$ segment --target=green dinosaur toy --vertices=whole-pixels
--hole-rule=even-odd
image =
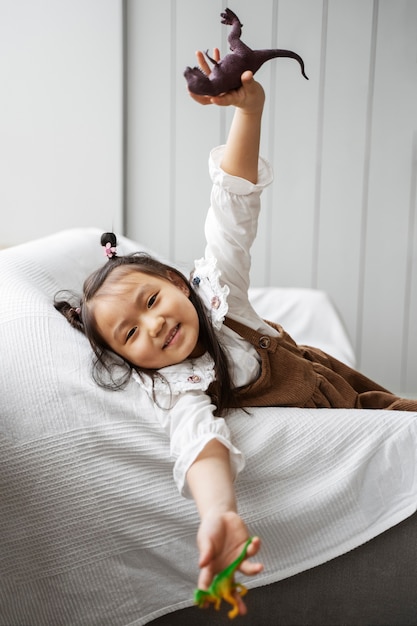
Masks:
[[[231,604],[233,608],[229,611],[228,616],[231,619],[235,618],[239,612],[238,602],[234,594],[236,591],[242,598],[247,592],[246,587],[239,583],[235,583],[234,578],[235,571],[246,557],[247,549],[252,541],[252,537],[247,540],[241,553],[238,558],[222,571],[215,576],[208,590],[196,589],[194,593],[194,602],[201,608],[205,606],[207,602],[214,604],[216,610],[219,610],[222,598]]]

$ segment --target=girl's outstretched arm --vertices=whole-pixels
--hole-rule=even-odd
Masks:
[[[230,468],[229,453],[226,447],[214,438],[205,447],[188,471],[187,480],[191,493],[196,503],[201,521],[197,537],[200,573],[198,583],[198,588],[207,589],[215,575],[224,569],[239,556],[246,541],[250,536],[247,528],[237,511],[237,507],[232,476]],[[263,568],[261,563],[253,563],[246,559],[239,568],[246,575],[257,575]],[[255,537],[249,547],[247,557],[253,557],[260,549],[260,539]],[[242,600],[238,611],[243,614],[246,610]]]

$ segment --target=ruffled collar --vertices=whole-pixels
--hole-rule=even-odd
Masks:
[[[215,380],[214,361],[207,352],[203,356],[193,359],[187,359],[181,363],[161,368],[156,374],[153,381],[146,373],[141,375],[134,371],[132,377],[150,394],[174,395],[193,390],[199,390],[206,391],[211,383]]]

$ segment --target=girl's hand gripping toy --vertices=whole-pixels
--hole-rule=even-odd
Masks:
[[[234,593],[238,593],[242,598],[247,592],[246,587],[239,583],[235,583],[234,578],[235,571],[246,557],[248,547],[252,541],[252,537],[247,540],[241,553],[238,558],[222,571],[215,576],[208,590],[196,589],[194,593],[194,601],[200,608],[204,608],[207,603],[213,603],[216,610],[220,610],[221,600],[223,599],[231,604],[233,608],[229,611],[228,616],[232,620],[239,614],[239,605]]]

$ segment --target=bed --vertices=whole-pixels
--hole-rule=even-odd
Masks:
[[[176,626],[228,623],[225,605],[219,613],[191,606],[198,571],[195,541],[198,519],[193,502],[181,498],[174,485],[168,443],[153,417],[149,400],[134,382],[119,392],[100,390],[91,379],[91,354],[86,340],[51,305],[58,290],[79,291],[86,275],[105,260],[99,245],[100,230],[92,228],[68,230],[0,252],[1,426],[0,450],[0,626]],[[415,514],[417,498],[417,414],[382,411],[308,410],[289,408],[256,408],[247,414],[236,409],[228,419],[235,443],[243,450],[247,463],[236,484],[240,510],[251,530],[263,538],[261,555],[266,570],[256,578],[247,580],[249,614],[235,620],[238,625],[415,624],[417,619],[417,531]],[[300,342],[318,346],[351,365],[355,357],[342,323],[329,298],[319,290],[270,288],[252,289],[251,300],[264,317],[280,322]],[[124,237],[119,248],[126,253],[143,248]]]

